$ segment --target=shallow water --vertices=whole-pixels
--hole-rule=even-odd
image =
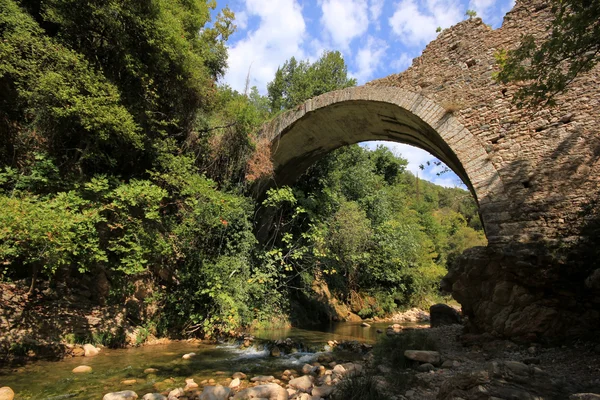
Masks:
[[[263,330],[252,333],[257,339],[272,340],[289,338],[306,345],[300,352],[278,358],[270,357],[268,351],[254,348],[241,350],[237,345],[213,345],[183,342],[124,349],[103,349],[98,356],[69,358],[56,362],[37,362],[12,371],[0,371],[0,386],[10,386],[16,393],[15,400],[28,399],[101,399],[106,392],[125,390],[133,390],[141,396],[146,393],[158,391],[152,386],[167,379],[173,380],[158,384],[164,386],[160,390],[185,386],[185,378],[193,378],[198,383],[205,379],[213,378],[219,383],[238,371],[251,375],[269,375],[280,376],[285,369],[301,367],[305,363],[313,361],[319,354],[314,354],[329,340],[356,340],[373,343],[378,335],[376,329],[385,329],[388,323],[375,323],[369,328],[360,326],[360,323],[335,323],[310,329],[291,328],[276,330]],[[75,374],[70,371],[80,365],[90,365],[94,371],[89,374]],[[198,355],[190,360],[183,360],[182,355],[193,351]],[[155,368],[159,370],[156,374],[147,375],[142,372],[147,368]],[[125,385],[120,382],[127,379],[137,379],[134,385]]]

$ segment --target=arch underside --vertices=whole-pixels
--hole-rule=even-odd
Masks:
[[[290,185],[309,167],[328,153],[340,147],[366,141],[383,140],[409,144],[427,151],[442,161],[457,174],[475,195],[471,182],[457,156],[436,131],[414,114],[394,104],[380,101],[364,100],[351,100],[333,104],[316,110],[295,122],[282,131],[277,141],[273,143],[273,160],[276,168],[275,173],[277,185]]]
[[[262,134],[270,140],[274,173],[273,180],[266,187],[290,185],[313,164],[328,153],[340,147],[365,141],[384,140],[409,144],[427,151],[443,162],[459,176],[472,193],[479,207],[480,213],[489,241],[503,241],[495,214],[505,205],[506,198],[504,186],[497,171],[479,140],[450,113],[429,99],[419,94],[396,88],[356,87],[328,93],[309,100],[295,109],[278,116],[263,128]]]

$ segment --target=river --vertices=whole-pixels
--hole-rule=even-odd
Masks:
[[[209,344],[180,341],[162,345],[155,345],[124,349],[103,349],[98,356],[69,358],[56,362],[44,361],[32,363],[15,370],[0,371],[0,387],[9,386],[16,392],[15,400],[101,399],[104,393],[122,390],[133,390],[141,396],[146,393],[185,386],[185,378],[193,378],[197,384],[206,379],[214,379],[217,383],[229,377],[235,372],[240,371],[250,375],[273,375],[277,377],[286,369],[301,368],[303,364],[313,362],[329,340],[343,341],[354,340],[373,344],[378,336],[377,329],[385,330],[389,323],[373,323],[371,327],[362,327],[360,323],[342,322],[308,329],[292,328],[273,330],[263,330],[252,332],[257,341],[289,338],[304,344],[297,353],[284,355],[278,358],[272,357],[260,346],[241,349],[239,344]],[[94,370],[88,374],[73,374],[72,369],[80,365],[88,365]],[[183,360],[182,356],[193,351],[197,355],[189,360]],[[154,368],[159,371],[151,375],[143,373],[146,368]],[[136,379],[134,384],[124,385],[122,380]]]

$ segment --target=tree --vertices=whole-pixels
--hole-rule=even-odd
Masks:
[[[267,85],[269,100],[270,98],[272,112],[290,109],[311,98],[327,92],[356,85],[356,80],[347,76],[347,67],[340,52],[336,51],[325,51],[316,63],[311,64],[307,61],[298,61],[293,57],[277,70],[274,80]]]
[[[554,17],[550,27],[551,31],[547,37],[538,41],[531,35],[524,36],[519,47],[508,52],[500,51],[496,56],[501,69],[496,77],[498,81],[503,83],[523,81],[529,83],[516,92],[514,99],[519,105],[534,105],[542,103],[552,104],[556,95],[566,90],[569,84],[580,74],[590,70],[600,61],[600,0],[553,0],[551,11]]]
[[[465,12],[465,16],[468,16],[469,18],[469,20],[477,16],[477,15],[476,11],[472,10],[471,11],[470,9]]]

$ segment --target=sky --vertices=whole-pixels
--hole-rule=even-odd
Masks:
[[[357,79],[359,85],[378,78],[401,72],[410,66],[412,59],[420,55],[425,46],[437,36],[436,27],[447,28],[466,18],[465,10],[474,10],[483,21],[495,28],[501,25],[503,17],[514,5],[515,0],[278,0],[218,0],[218,9],[227,5],[235,13],[237,30],[229,39],[228,71],[222,81],[240,92],[244,90],[246,78],[250,76],[250,86],[256,86],[261,94],[266,94],[267,83],[273,80],[277,68],[292,57],[301,60],[316,61],[325,50],[341,52],[348,67],[349,75]],[[408,169],[423,178],[446,187],[462,186],[460,179],[452,173],[437,174],[443,168],[432,166],[421,170],[419,166],[434,158],[428,152],[403,144],[386,142],[391,151],[409,160]],[[367,142],[364,146],[374,149],[378,142]]]

